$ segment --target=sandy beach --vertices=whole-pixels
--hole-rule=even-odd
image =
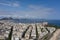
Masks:
[[[60,33],[60,29],[57,29],[55,33],[53,35],[50,40],[57,40],[57,38]]]

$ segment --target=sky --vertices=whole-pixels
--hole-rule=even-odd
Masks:
[[[35,18],[48,19],[56,19],[60,20],[60,0],[0,0],[0,17],[4,16],[11,17],[24,18]]]

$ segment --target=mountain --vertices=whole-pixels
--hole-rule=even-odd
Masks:
[[[14,18],[10,17],[3,17],[5,18],[1,18],[0,20],[12,20]]]
[[[27,23],[35,23],[45,21],[44,19],[40,19],[28,18],[17,18],[7,17],[3,17],[5,18],[1,18],[0,20],[13,20],[11,21],[16,22]]]
[[[4,17],[0,19],[1,20],[7,20],[11,21],[15,23],[37,23],[44,22],[48,22],[50,24],[60,25],[60,20],[49,20],[43,19],[39,19],[27,18],[18,18],[8,17]]]

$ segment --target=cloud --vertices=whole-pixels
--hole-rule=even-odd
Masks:
[[[0,3],[0,5],[2,5],[14,7],[19,7],[21,5],[17,3],[12,2],[14,3],[9,2],[11,3]]]
[[[1,5],[5,5],[12,6],[10,4],[0,3]]]
[[[26,7],[26,9],[20,11],[8,12],[8,13],[11,13],[9,15],[15,16],[14,17],[20,17],[20,18],[47,18],[50,17],[50,15],[54,12],[54,9],[53,8],[48,8],[49,7],[39,6],[39,5],[29,5]],[[19,5],[13,4],[17,6]],[[6,12],[5,12],[6,13]],[[5,15],[6,15],[6,14]]]
[[[22,14],[26,14],[24,15],[31,18],[46,18],[50,16],[50,13],[51,15],[54,11],[54,9],[52,8],[48,8],[43,6],[33,5],[29,5],[26,11],[21,12]]]
[[[12,12],[8,11],[0,11],[0,15],[12,15]]]
[[[15,7],[19,7],[20,5],[17,3],[12,3],[11,5]]]

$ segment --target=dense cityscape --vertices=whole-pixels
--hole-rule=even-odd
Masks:
[[[56,28],[54,27],[45,27],[45,25],[48,25],[48,22],[38,23],[16,23],[10,22],[6,20],[2,20],[4,21],[0,21],[0,40],[50,40],[53,34],[56,30]]]
[[[0,40],[60,40],[60,0],[0,0]]]

